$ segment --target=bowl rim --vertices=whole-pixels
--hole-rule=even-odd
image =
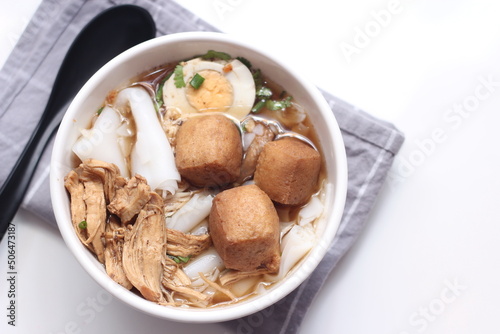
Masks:
[[[282,61],[278,61],[274,56],[236,37],[226,33],[212,32],[181,32],[158,37],[144,42],[125,51],[111,60],[97,71],[85,84],[75,97],[68,108],[57,133],[51,158],[50,179],[50,191],[54,214],[63,239],[73,255],[91,277],[102,287],[118,299],[135,308],[148,314],[162,318],[181,322],[204,323],[227,321],[253,314],[277,302],[293,291],[306,279],[310,276],[326,253],[337,233],[344,209],[347,192],[347,161],[344,144],[340,129],[331,109],[327,102],[317,87],[313,85],[302,75]],[[320,112],[329,126],[335,152],[335,170],[328,173],[335,173],[335,195],[331,204],[335,209],[327,220],[327,225],[319,243],[322,247],[315,246],[308,257],[313,259],[308,267],[301,271],[301,275],[295,279],[285,279],[272,289],[272,293],[252,298],[248,301],[229,306],[211,308],[207,309],[185,309],[158,305],[132,293],[123,293],[126,289],[113,282],[106,273],[96,269],[95,262],[82,252],[88,252],[79,241],[73,230],[73,226],[63,219],[62,212],[68,210],[64,204],[63,196],[67,196],[63,185],[61,190],[61,179],[56,170],[61,163],[62,147],[67,143],[63,141],[71,131],[70,123],[83,100],[103,77],[124,62],[128,61],[149,50],[169,44],[192,42],[211,41],[215,43],[224,43],[249,50],[278,64],[292,76],[298,79],[306,92],[320,107]]]

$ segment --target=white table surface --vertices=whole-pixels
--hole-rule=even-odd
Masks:
[[[222,30],[246,37],[258,36],[261,46],[295,66],[319,86],[374,115],[392,122],[406,134],[406,141],[364,231],[355,245],[336,268],[305,318],[301,333],[379,334],[448,333],[498,333],[500,308],[500,224],[498,212],[500,156],[498,145],[500,141],[500,43],[500,2],[482,0],[402,1],[338,1],[332,4],[319,0],[297,1],[179,0],[177,1]],[[16,328],[7,325],[7,244],[5,238],[0,245],[0,333],[224,333],[220,324],[194,325],[164,321],[136,312],[118,301],[110,299],[76,262],[66,247],[57,230],[22,210],[15,216],[18,267]],[[4,62],[40,0],[25,0],[0,4],[0,65]]]

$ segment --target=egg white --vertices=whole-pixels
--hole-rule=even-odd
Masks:
[[[253,106],[255,99],[255,86],[252,74],[248,68],[243,63],[236,59],[229,62],[221,61],[209,61],[199,58],[195,58],[184,63],[183,68],[184,81],[187,86],[195,74],[204,70],[213,70],[222,74],[228,81],[232,87],[233,102],[225,112],[239,120],[243,119],[250,111]],[[173,74],[164,84],[163,93],[163,98],[166,108],[173,108],[183,113],[197,113],[202,112],[193,107],[189,102],[186,93],[186,87],[176,88]],[[232,70],[226,73],[223,69],[228,64],[232,65]]]

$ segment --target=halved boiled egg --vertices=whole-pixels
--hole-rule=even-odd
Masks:
[[[163,90],[163,98],[166,108],[174,108],[183,113],[224,112],[240,120],[248,114],[253,106],[255,99],[255,85],[252,74],[248,68],[243,63],[236,59],[228,61],[216,60],[218,61],[210,61],[196,58],[183,63],[183,76],[186,86],[178,88],[175,84],[175,75],[173,75],[165,82]],[[203,83],[198,88],[194,88],[190,83],[191,79],[197,74],[204,78]]]

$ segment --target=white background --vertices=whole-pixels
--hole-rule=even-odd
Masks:
[[[379,334],[448,333],[498,333],[500,309],[500,223],[498,214],[500,154],[498,150],[500,117],[500,26],[498,22],[500,3],[486,0],[356,1],[337,1],[331,4],[320,0],[297,1],[229,0],[177,0],[183,5],[222,30],[249,39],[297,68],[319,86],[376,116],[392,122],[406,134],[406,142],[363,232],[355,245],[336,268],[305,318],[301,333]],[[118,301],[108,299],[101,289],[80,267],[68,251],[57,230],[22,211],[16,216],[18,269],[17,324],[16,330],[6,326],[6,280],[7,246],[5,240],[0,244],[0,332],[33,333],[223,333],[219,325],[191,325],[169,322],[138,313]],[[24,0],[0,4],[0,65],[4,62],[40,0]]]

